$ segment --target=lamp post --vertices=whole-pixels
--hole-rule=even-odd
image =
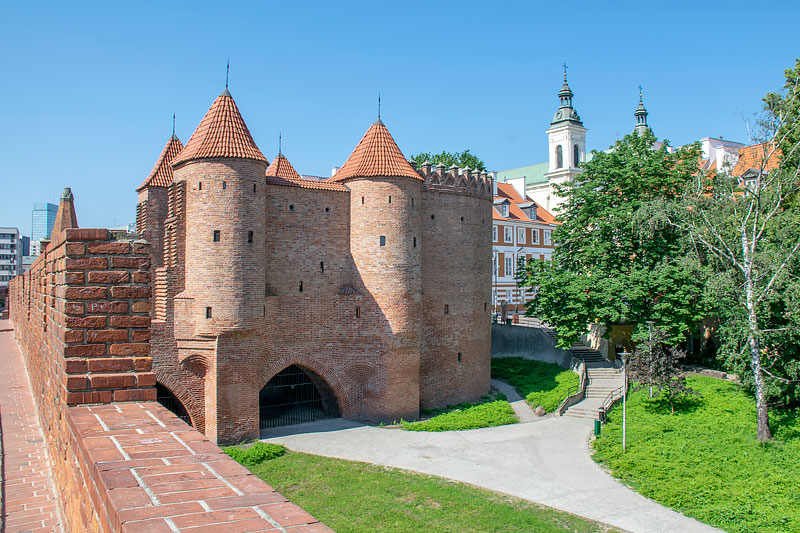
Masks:
[[[626,449],[626,404],[627,382],[627,361],[631,354],[630,352],[621,352],[620,355],[622,359],[623,363],[623,407],[622,446],[624,452]]]
[[[647,320],[646,323],[648,324],[649,336],[649,341],[648,345],[649,351],[650,373],[649,378],[650,382],[649,391],[649,397],[652,398],[653,396],[652,378],[653,366],[653,334],[652,329],[654,322],[653,320]]]

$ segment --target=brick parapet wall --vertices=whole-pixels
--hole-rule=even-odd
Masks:
[[[69,407],[66,417],[71,438],[74,442],[82,475],[89,483],[86,489],[98,514],[99,524],[104,531],[120,531],[124,533],[194,531],[193,527],[217,528],[221,531],[276,531],[321,532],[329,529],[222,452],[218,447],[156,402]]]
[[[151,285],[149,246],[145,241],[113,241],[107,229],[66,229],[53,240],[28,272],[12,280],[10,286],[11,318],[15,325],[16,337],[31,368],[36,369],[31,377],[35,384],[59,385],[55,394],[59,403],[71,405],[117,401],[155,400],[155,379],[149,352]]]

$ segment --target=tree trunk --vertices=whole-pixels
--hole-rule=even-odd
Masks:
[[[770,441],[772,437],[769,425],[768,415],[768,411],[765,394],[764,377],[760,362],[760,344],[758,336],[758,324],[756,312],[756,306],[753,295],[752,281],[748,276],[746,280],[746,288],[748,319],[748,337],[751,353],[751,367],[753,372],[755,387],[755,393],[757,413],[757,439],[760,441]]]

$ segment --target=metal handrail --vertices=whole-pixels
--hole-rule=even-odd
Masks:
[[[559,405],[555,411],[561,416],[568,406],[566,405],[568,401],[579,395],[585,395],[585,389],[588,378],[588,374],[585,361],[577,358],[573,356],[570,363],[571,369],[575,363],[582,367],[579,384],[578,386],[573,386],[568,389],[566,396]]]
[[[616,402],[623,398],[623,390],[626,385],[622,385],[616,389],[612,390],[608,395],[603,401],[598,409],[601,413],[601,420],[605,422],[605,417],[607,413]]]

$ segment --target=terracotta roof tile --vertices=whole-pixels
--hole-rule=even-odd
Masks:
[[[527,216],[525,211],[518,204],[524,204],[533,201],[529,198],[523,199],[512,185],[507,183],[497,183],[498,195],[494,199],[508,199],[510,203],[509,208],[509,217],[503,217],[498,213],[497,209],[493,209],[493,219],[502,220],[515,220],[548,223],[557,223],[554,216],[544,208],[537,204],[535,216],[535,220]]]
[[[290,179],[301,179],[301,176],[296,171],[288,160],[280,151],[279,153],[275,158],[270,166],[266,169],[266,175]]]
[[[153,169],[149,175],[144,181],[136,190],[137,192],[148,186],[168,187],[173,181],[173,172],[171,163],[184,147],[181,141],[173,134],[162,151]]]
[[[739,176],[751,169],[769,171],[779,167],[782,154],[779,149],[774,148],[774,143],[762,143],[750,146],[739,149],[739,159],[732,172],[733,175]]]
[[[289,178],[267,175],[266,178],[266,183],[269,185],[273,185],[291,187],[297,187],[311,189],[348,192],[348,189],[338,182],[333,182],[328,179],[324,180],[308,180],[298,176],[297,178]]]
[[[213,103],[208,111],[180,154],[172,162],[173,167],[194,159],[220,157],[243,158],[267,162],[266,159],[255,143],[241,115],[235,102],[226,89]]]
[[[424,179],[413,169],[404,156],[384,124],[379,118],[366,132],[345,163],[341,168],[329,181],[342,181],[350,178],[379,176],[394,177],[406,177],[422,180]]]

